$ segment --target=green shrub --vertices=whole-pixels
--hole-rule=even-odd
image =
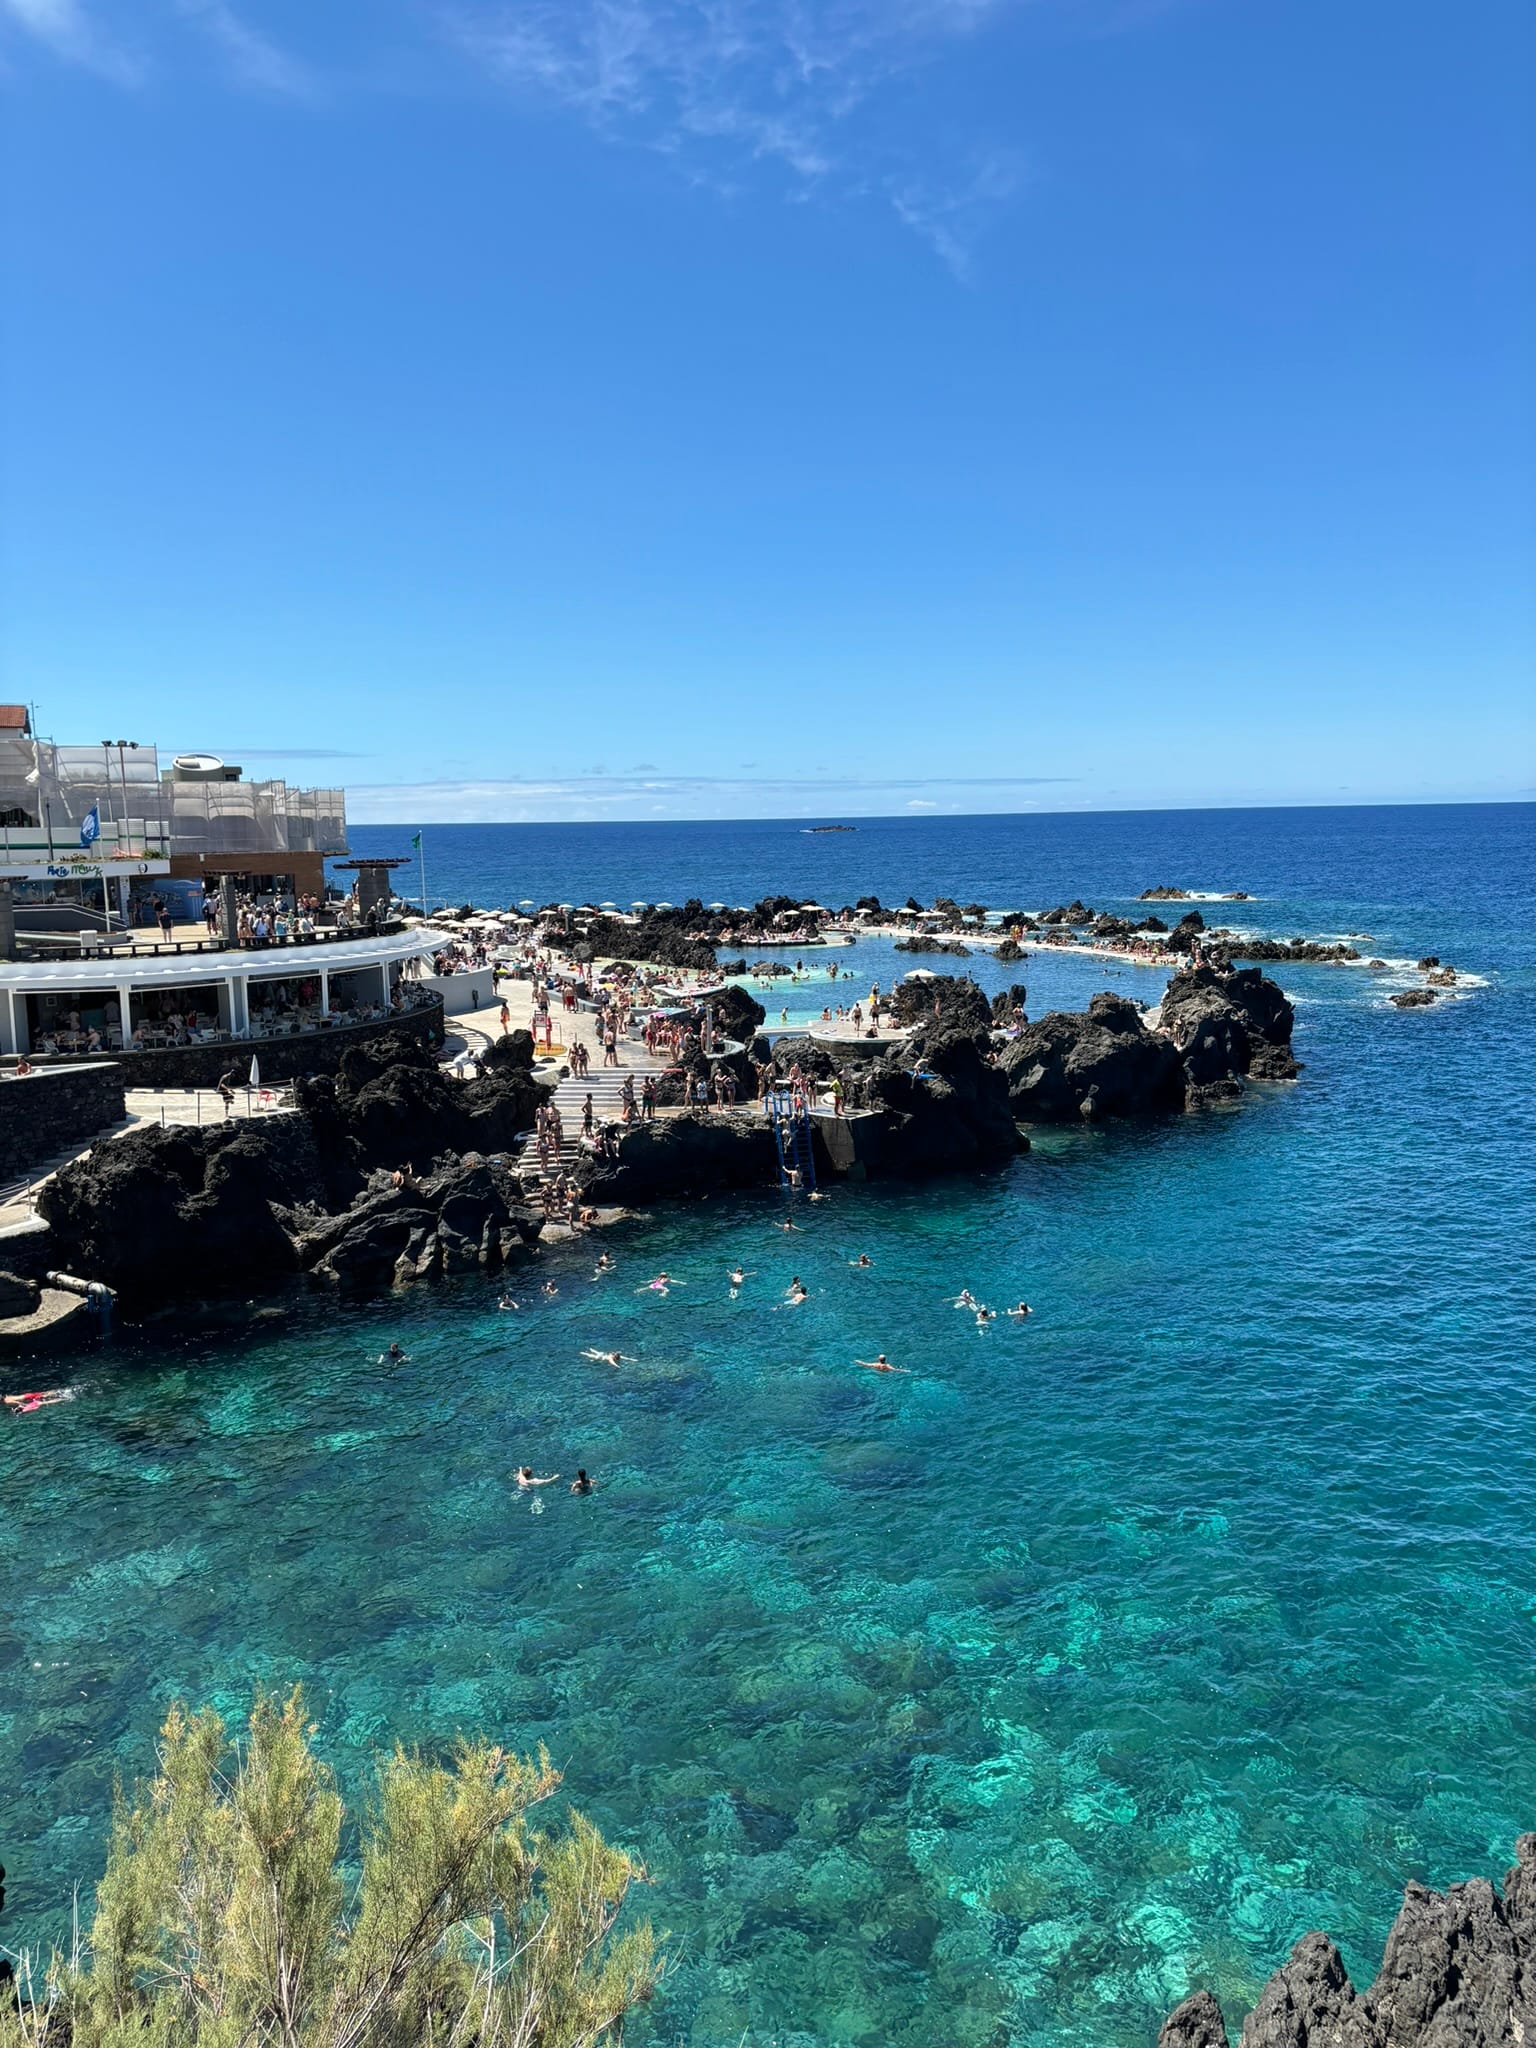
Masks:
[[[0,2048],[382,2048],[575,2048],[620,2040],[625,2013],[650,1995],[662,1968],[648,1924],[616,1937],[612,1928],[629,1887],[645,1872],[575,1813],[548,1833],[530,1829],[526,1816],[561,1785],[544,1752],[528,1760],[483,1743],[459,1743],[447,1767],[399,1749],[378,1761],[375,1787],[357,1828],[357,1875],[350,1880],[338,1865],[345,1811],[330,1771],[315,1757],[299,1691],[282,1700],[259,1694],[238,1749],[216,1714],[173,1708],[162,1730],[159,1774],[129,1801],[119,1792],[93,1926],[69,1958],[56,1953],[40,1986],[22,1963],[18,2002],[0,2017]]]

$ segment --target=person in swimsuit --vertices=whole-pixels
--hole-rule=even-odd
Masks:
[[[4,1404],[18,1414],[31,1413],[41,1408],[69,1401],[73,1396],[69,1389],[49,1389],[3,1396]]]
[[[975,1317],[978,1328],[983,1328],[991,1320],[995,1319],[997,1311],[984,1306],[977,1306]]]
[[[639,1362],[637,1360],[616,1350],[606,1351],[595,1348],[588,1348],[581,1353],[582,1357],[594,1362],[603,1362],[615,1367],[625,1363]]]
[[[1021,1300],[1016,1307],[1012,1308],[1007,1312],[1010,1318],[1019,1319],[1026,1317],[1032,1313],[1030,1306]]]
[[[979,1305],[969,1289],[965,1287],[955,1300],[954,1307],[975,1310]]]
[[[738,1289],[750,1275],[746,1270],[737,1265],[732,1270],[729,1276],[731,1286]]]
[[[531,1465],[518,1468],[516,1483],[520,1489],[527,1489],[555,1483],[559,1478],[559,1474],[536,1476]]]
[[[590,1495],[594,1489],[594,1483],[588,1476],[584,1468],[578,1468],[578,1472],[570,1487],[571,1494],[580,1495]]]
[[[866,1369],[884,1373],[908,1373],[909,1369],[894,1366],[882,1351],[874,1361],[855,1360],[856,1364]]]
[[[849,1262],[855,1267],[861,1269],[871,1269],[874,1263],[867,1254],[861,1253],[856,1260]]]

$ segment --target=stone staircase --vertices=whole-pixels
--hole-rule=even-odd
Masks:
[[[638,1106],[646,1073],[662,1073],[665,1063],[646,1054],[642,1046],[628,1045],[621,1050],[628,1063],[618,1068],[602,1068],[595,1063],[600,1055],[594,1052],[594,1064],[585,1079],[572,1076],[559,1080],[551,1095],[562,1121],[562,1139],[558,1171],[567,1171],[577,1159],[582,1125],[582,1109],[586,1094],[591,1093],[596,1125],[622,1121],[621,1087],[627,1075],[633,1078]],[[531,1194],[541,1186],[545,1175],[539,1161],[536,1138],[530,1137],[519,1157],[519,1176],[525,1191]]]

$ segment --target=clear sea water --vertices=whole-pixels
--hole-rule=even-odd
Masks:
[[[676,1971],[633,2041],[704,2048],[1146,2048],[1162,2012],[1196,1982],[1238,2002],[1316,1925],[1368,1976],[1405,1881],[1498,1873],[1536,1812],[1536,1368],[1532,1356],[1536,1029],[1533,808],[1513,807],[862,821],[856,834],[807,838],[797,824],[428,828],[429,888],[454,900],[888,895],[1118,906],[1153,882],[1254,892],[1230,914],[1255,930],[1371,933],[1361,950],[1398,961],[1434,951],[1479,978],[1458,1000],[1412,1014],[1385,1005],[1383,980],[1351,969],[1287,969],[1305,1075],[1227,1109],[1153,1127],[1046,1133],[1029,1157],[975,1180],[843,1188],[778,1232],[778,1197],[693,1202],[616,1233],[617,1275],[594,1281],[591,1252],[546,1260],[560,1292],[503,1315],[482,1282],[368,1307],[304,1306],[224,1337],[147,1336],[80,1360],[76,1402],[0,1428],[6,1565],[0,1620],[0,1855],[9,1868],[8,1944],[61,1934],[73,1884],[96,1876],[113,1772],[144,1768],[157,1719],[173,1694],[239,1711],[253,1682],[305,1681],[328,1754],[353,1774],[374,1745],[475,1729],[554,1751],[577,1801],[649,1862],[648,1910],[676,1935]],[[1155,999],[1160,973],[1036,955],[1023,970],[1035,1012],[1112,986]],[[508,1482],[520,1461],[597,1475],[596,1495],[519,1497]],[[948,1303],[961,1286],[1036,1314],[980,1333]],[[840,960],[888,981],[896,956],[868,943]],[[912,1374],[878,1379],[852,1364],[882,1348]],[[359,848],[406,851],[409,831],[365,828]],[[588,1345],[637,1355],[619,1371],[582,1359]],[[663,1265],[681,1282],[666,1299],[638,1289]],[[392,1374],[375,1362],[397,1335],[410,1361]],[[791,1272],[810,1285],[806,1307],[781,1303]]]

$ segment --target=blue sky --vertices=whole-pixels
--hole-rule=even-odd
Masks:
[[[1535,786],[1531,13],[1524,0],[1394,0],[439,0],[0,0],[5,209],[0,696],[36,700],[45,731],[223,749],[258,771],[347,784],[357,818],[663,817],[1517,797]]]

